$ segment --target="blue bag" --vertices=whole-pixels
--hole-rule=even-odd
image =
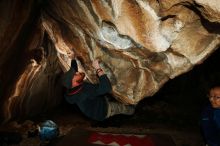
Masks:
[[[57,124],[50,120],[46,120],[48,121],[43,122],[39,128],[39,136],[41,141],[48,141],[53,139],[59,136],[59,130]]]

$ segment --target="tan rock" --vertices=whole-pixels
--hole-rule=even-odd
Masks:
[[[69,69],[70,60],[67,56],[67,52],[74,51],[79,58],[80,70],[86,71],[86,77],[90,82],[95,83],[98,81],[94,70],[92,67],[92,60],[98,58],[102,61],[101,66],[107,74],[113,86],[113,94],[117,100],[127,104],[135,104],[144,98],[154,95],[165,83],[171,79],[192,69],[196,64],[200,64],[212,53],[217,49],[220,43],[219,32],[219,5],[217,0],[148,0],[111,0],[107,1],[83,0],[68,1],[64,0],[51,0],[47,2],[38,3],[37,1],[29,1],[22,6],[18,0],[11,2],[4,0],[0,2],[0,16],[1,20],[0,27],[0,61],[0,82],[4,85],[3,90],[2,104],[4,119],[9,119],[15,116],[33,115],[52,108],[56,106],[62,97],[61,92],[61,87],[58,81],[61,74]]]
[[[198,7],[198,8],[205,18],[212,22],[220,22],[220,2],[217,0],[195,0],[196,4],[200,5]]]

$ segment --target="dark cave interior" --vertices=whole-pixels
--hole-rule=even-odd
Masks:
[[[208,102],[207,94],[208,88],[214,84],[220,85],[220,69],[217,64],[220,62],[220,47],[215,52],[206,59],[202,64],[198,64],[189,71],[173,79],[171,79],[153,96],[144,99],[138,103],[135,114],[131,116],[119,115],[114,116],[101,122],[94,121],[84,116],[76,106],[72,106],[63,101],[56,107],[47,111],[41,112],[40,114],[33,117],[20,118],[17,122],[17,119],[11,119],[9,122],[9,129],[6,125],[0,126],[0,130],[13,131],[13,124],[14,120],[28,130],[30,127],[23,124],[27,121],[32,121],[35,125],[49,119],[54,121],[61,127],[65,127],[69,129],[77,126],[83,128],[88,127],[97,128],[101,127],[102,128],[114,127],[118,128],[123,127],[127,128],[132,127],[132,128],[141,127],[141,129],[146,129],[150,128],[155,129],[159,128],[174,129],[178,131],[188,129],[188,134],[192,131],[196,131],[197,135],[200,135],[200,125],[199,121],[201,112],[203,108]],[[37,25],[35,17],[39,17],[37,7],[36,8],[36,15],[33,10],[34,16],[26,25],[31,27],[24,26],[24,30],[22,30],[18,38],[17,42],[12,45],[16,47],[16,52],[10,52],[14,54],[8,59],[15,63],[18,58],[22,58],[27,55],[28,54],[18,55],[23,52],[18,48],[25,48],[26,42],[26,38],[35,33],[33,28]],[[219,23],[212,23],[202,17],[198,10],[188,7],[200,16],[202,25],[211,33],[220,34]],[[34,51],[28,55],[33,56],[38,63],[43,58],[40,58],[42,52]],[[12,77],[8,75],[8,79],[3,77],[7,84],[12,84],[16,76]],[[4,89],[4,85],[0,84],[0,96],[3,96],[3,91],[9,90],[11,89]],[[13,70],[21,70],[21,65],[26,63],[15,64]],[[46,3],[42,1],[42,5],[46,7]],[[23,59],[30,59],[24,57],[21,62],[27,61]],[[8,72],[12,72],[10,67]],[[5,66],[9,65],[6,61]],[[180,145],[184,146],[188,145]]]
[[[220,61],[220,49],[218,49],[201,64],[196,66],[190,71],[171,80],[164,85],[154,96],[150,97],[144,99],[137,105],[135,114],[131,116],[117,115],[103,121],[104,122],[99,122],[91,120],[84,116],[77,107],[70,106],[63,101],[58,107],[49,111],[46,111],[37,116],[28,118],[36,124],[49,119],[56,122],[61,128],[66,129],[71,129],[75,127],[79,127],[84,128],[88,127],[95,128],[102,128],[106,129],[111,128],[123,128],[131,130],[135,129],[141,131],[138,129],[151,129],[154,131],[158,129],[168,129],[169,133],[173,130],[180,131],[187,131],[181,135],[183,140],[178,143],[182,143],[189,146],[191,145],[196,146],[195,144],[199,145],[202,143],[200,130],[199,124],[199,120],[201,112],[203,108],[208,102],[208,98],[206,97],[209,86],[213,84],[218,84],[220,81],[220,75],[219,77],[220,70],[216,64]],[[192,131],[200,138],[191,140],[189,138]],[[24,123],[26,119],[22,119],[24,120],[18,121],[18,123]],[[24,128],[29,129],[30,127],[24,124],[23,125]],[[4,127],[7,131],[11,131],[11,128]],[[35,139],[36,146],[39,142]],[[168,131],[159,131],[165,133]],[[189,144],[190,142],[195,143],[193,144]],[[28,143],[28,138],[26,140]],[[176,139],[175,142],[178,142]]]
[[[208,104],[208,100],[207,96],[208,90],[211,86],[216,85],[220,85],[220,70],[217,65],[220,60],[220,50],[218,49],[201,64],[196,66],[190,71],[171,80],[164,85],[153,97],[144,99],[143,101],[139,103],[140,108],[141,112],[142,112],[148,115],[145,117],[153,117],[148,121],[155,122],[159,122],[166,123],[169,125],[175,125],[179,127],[190,127],[188,128],[197,127],[198,129],[199,123],[199,118],[202,110],[205,105]]]
[[[101,122],[94,121],[84,116],[76,106],[72,106],[68,105],[65,101],[62,101],[59,106],[49,111],[46,111],[36,116],[23,119],[20,119],[19,123],[26,129],[30,128],[24,124],[27,119],[31,121],[36,124],[49,119],[56,122],[58,125],[64,129],[71,129],[75,127],[79,127],[83,128],[87,127],[96,128],[116,128],[137,129],[139,128],[144,129],[168,129],[168,131],[176,130],[177,131],[184,131],[186,130],[188,134],[192,132],[196,133],[198,137],[202,136],[201,135],[200,130],[200,125],[199,121],[201,112],[203,108],[208,102],[207,94],[209,86],[215,85],[220,83],[220,68],[218,68],[217,64],[220,60],[220,49],[217,49],[214,53],[207,58],[203,63],[195,66],[192,70],[169,81],[153,96],[144,99],[138,103],[135,114],[131,116],[119,115],[114,116],[105,120]],[[201,138],[198,138],[198,141],[194,141],[194,143],[202,143]],[[186,135],[182,134],[184,140],[188,139]],[[11,131],[10,128],[2,127],[8,131]]]
[[[198,121],[199,115],[203,107],[208,101],[206,97],[207,89],[210,84],[216,84],[216,82],[220,82],[220,75],[219,77],[220,69],[216,65],[220,60],[220,51],[218,48],[214,53],[205,60],[202,64],[195,66],[192,70],[169,81],[153,96],[148,98],[143,99],[137,106],[135,114],[131,122],[135,122],[135,124],[141,123],[165,123],[169,125],[186,126],[192,126],[198,125]],[[70,114],[81,114],[77,107],[73,108],[62,102],[55,110],[46,111],[39,116],[32,117],[30,118],[40,122],[43,119],[47,119],[51,116],[55,116],[60,113],[66,112]],[[211,32],[216,31],[219,25],[218,23],[210,23],[205,19],[201,19],[203,25],[207,30]],[[123,116],[119,115],[106,121],[118,121],[123,124]],[[198,14],[203,18],[199,12],[195,9],[188,7]],[[47,1],[42,2],[42,7],[46,7]],[[41,58],[36,58],[38,62]],[[35,24],[35,23],[32,19],[32,23]],[[19,42],[25,42],[20,40],[19,40]],[[120,120],[114,120],[118,118]],[[125,121],[128,122],[127,118]],[[72,110],[74,112],[69,112]]]

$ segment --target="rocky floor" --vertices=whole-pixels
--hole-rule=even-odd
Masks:
[[[164,102],[158,102],[155,104],[151,103],[151,106],[142,105],[138,105],[136,112],[133,116],[128,116],[118,115],[108,119],[102,122],[93,121],[83,116],[77,107],[73,107],[63,106],[54,110],[38,116],[34,118],[30,118],[30,120],[26,120],[18,122],[10,122],[5,125],[2,125],[0,129],[2,131],[11,131],[21,133],[23,140],[19,144],[19,146],[40,146],[40,141],[38,136],[32,137],[28,137],[28,131],[35,128],[37,124],[39,124],[43,121],[48,120],[52,120],[59,126],[60,132],[60,136],[68,135],[71,130],[75,128],[83,128],[95,131],[121,133],[149,134],[165,134],[171,136],[176,145],[177,146],[204,146],[199,128],[199,123],[195,113],[186,111],[187,112],[179,111],[171,106]]]

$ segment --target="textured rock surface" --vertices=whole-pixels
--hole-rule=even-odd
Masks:
[[[113,94],[118,100],[128,104],[135,104],[144,98],[153,95],[169,80],[192,69],[194,65],[202,63],[205,59],[219,47],[220,41],[219,34],[220,18],[219,5],[217,0],[151,0],[102,0],[98,1],[76,0],[70,0],[30,1],[23,3],[18,0],[12,2],[4,0],[0,2],[0,16],[1,20],[0,27],[0,40],[1,44],[0,55],[0,72],[2,91],[1,100],[3,115],[4,119],[8,119],[16,115],[21,115],[30,116],[51,108],[57,105],[62,97],[59,79],[62,72],[68,70],[70,61],[66,55],[68,52],[73,51],[79,56],[80,69],[84,70],[89,81],[93,82],[97,82],[97,78],[94,70],[91,66],[91,62],[96,58],[100,59],[104,70],[110,79],[113,86]]]

